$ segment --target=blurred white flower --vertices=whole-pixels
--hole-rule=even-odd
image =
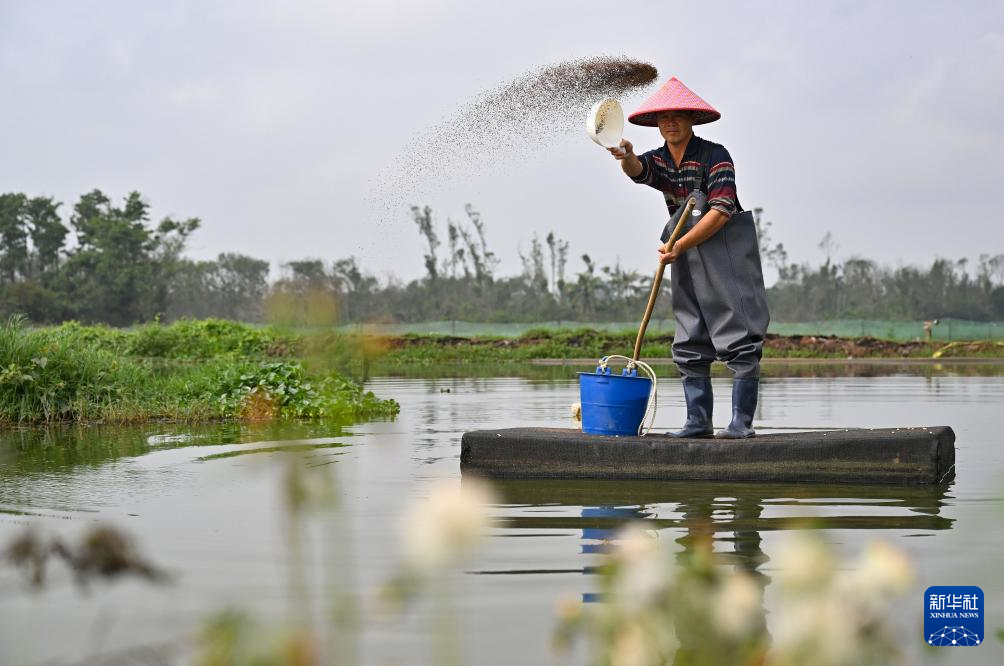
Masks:
[[[564,623],[571,623],[576,621],[581,617],[583,610],[583,605],[579,595],[567,593],[559,597],[555,604],[555,613],[559,620]]]
[[[670,564],[656,536],[637,525],[629,525],[618,533],[611,552],[611,560],[617,568],[613,586],[614,603],[629,612],[637,612],[666,593],[672,579]]]
[[[914,568],[906,554],[885,542],[877,541],[869,544],[865,549],[859,559],[857,568],[849,574],[854,588],[884,595],[896,595],[908,592],[913,582]]]
[[[774,639],[772,653],[779,664],[800,664],[810,655],[813,663],[822,666],[848,666],[875,659],[876,654],[883,654],[882,636],[890,630],[882,623],[888,615],[888,606],[893,598],[909,590],[912,580],[913,568],[906,555],[886,543],[877,542],[868,545],[854,568],[838,572],[828,555],[821,557],[818,550],[825,549],[823,542],[802,536],[798,541],[774,561],[780,567],[776,579],[780,581],[777,611],[773,615],[771,630]],[[815,572],[809,570],[811,561],[820,563]]]
[[[795,533],[783,543],[773,561],[777,569],[775,580],[779,586],[790,591],[802,590],[807,591],[819,585],[825,584],[833,575],[834,562],[829,551],[821,541],[805,534]]]
[[[620,629],[615,636],[610,656],[610,666],[650,666],[657,662],[645,633],[636,625],[622,625]]]
[[[768,634],[763,607],[763,591],[757,580],[746,572],[728,573],[714,563],[710,548],[674,566],[653,535],[635,524],[618,533],[601,572],[611,594],[604,604],[582,609],[571,605],[558,607],[566,631],[573,620],[575,624],[564,640],[584,632],[592,638],[596,663],[625,666],[672,663],[682,643],[702,651],[702,663],[765,663],[774,666],[849,666],[897,662],[900,655],[888,611],[893,598],[909,590],[914,572],[909,560],[898,550],[882,542],[867,546],[855,568],[845,568],[822,540],[809,534],[795,534],[782,544],[773,560],[776,566]]]
[[[753,630],[762,611],[762,591],[749,574],[738,572],[724,578],[714,597],[712,604],[712,614],[718,629],[728,636],[739,637]]]
[[[615,536],[611,556],[614,562],[628,566],[657,558],[661,559],[661,550],[657,533],[653,533],[644,529],[640,524],[632,523],[621,529]]]
[[[426,572],[452,564],[458,561],[481,539],[492,524],[488,508],[497,501],[488,483],[465,478],[461,487],[457,487],[455,482],[443,481],[434,484],[427,497],[415,502],[406,513],[403,527],[405,556],[409,565],[417,570]]]
[[[841,595],[858,625],[863,626],[869,623],[881,620],[887,613],[887,607],[891,599],[909,591],[913,580],[913,566],[905,554],[887,543],[881,542],[873,542],[868,545],[859,557],[855,567],[838,575],[835,584],[835,593]]]
[[[848,614],[851,609],[829,590],[818,590],[813,596],[795,600],[782,601],[773,619],[771,630],[773,637],[772,653],[780,664],[798,664],[811,654],[813,664],[824,666],[851,665],[855,663],[856,652],[860,647],[860,637],[856,635],[855,624]]]

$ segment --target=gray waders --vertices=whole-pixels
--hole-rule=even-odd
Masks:
[[[709,377],[711,363],[718,358],[740,378],[758,378],[763,343],[769,319],[757,238],[752,214],[747,211],[735,214],[714,235],[699,245],[684,252],[671,268],[671,297],[676,323],[676,330],[672,347],[674,361],[683,375],[691,377]]]
[[[757,236],[752,212],[741,210],[737,200],[737,212],[709,239],[683,253],[671,268],[671,297],[676,323],[672,352],[674,361],[683,376],[688,415],[684,428],[673,436],[710,436],[712,432],[711,418],[713,403],[710,378],[711,362],[721,360],[735,375],[732,399],[732,420],[727,428],[716,435],[723,438],[743,438],[753,436],[752,422],[758,398],[759,368],[769,317]],[[699,214],[694,215],[684,228],[692,228],[707,209],[707,195],[701,191],[701,183],[707,170],[708,156],[702,154],[702,172],[691,196],[697,197]]]

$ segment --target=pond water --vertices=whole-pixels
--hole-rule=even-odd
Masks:
[[[368,389],[402,403],[399,419],[342,427],[303,424],[191,427],[163,425],[8,432],[0,435],[0,546],[32,527],[70,542],[96,524],[111,524],[128,532],[151,561],[171,572],[171,583],[155,585],[132,577],[81,589],[66,568],[53,563],[42,591],[32,591],[19,573],[0,565],[0,664],[175,663],[184,659],[193,634],[212,614],[235,606],[278,626],[296,613],[324,614],[330,589],[350,589],[367,599],[399,564],[400,515],[438,479],[459,480],[460,437],[465,430],[526,425],[572,427],[569,407],[578,397],[571,370],[560,368],[523,377],[386,377],[369,380]],[[618,524],[643,519],[673,551],[685,550],[700,534],[711,534],[722,563],[751,570],[765,586],[769,623],[771,556],[795,527],[813,529],[848,559],[874,538],[890,541],[908,553],[919,571],[913,591],[894,608],[904,648],[916,662],[962,663],[959,655],[926,654],[922,649],[922,594],[931,585],[980,585],[986,594],[988,642],[963,654],[967,664],[1004,664],[1004,643],[991,636],[1004,624],[1004,429],[1004,370],[973,370],[882,367],[837,377],[771,367],[763,383],[757,424],[762,431],[818,428],[951,425],[957,434],[957,480],[945,487],[843,486],[671,482],[509,482],[497,485],[503,502],[492,509],[501,522],[478,552],[401,618],[386,623],[368,622],[353,643],[360,664],[437,664],[433,636],[453,636],[467,665],[583,663],[581,652],[557,662],[550,649],[555,600],[570,593],[588,598],[596,587],[597,546]],[[283,485],[286,456],[273,449],[292,443],[306,445],[307,465],[333,473],[340,498],[336,509],[313,512],[299,523],[300,549],[291,551]],[[685,413],[677,383],[663,380],[656,428],[676,428]],[[715,380],[719,415],[727,416],[728,380]]]

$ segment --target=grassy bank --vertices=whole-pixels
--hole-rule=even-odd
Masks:
[[[352,420],[396,415],[397,403],[377,398],[328,364],[306,357],[310,348],[301,338],[272,329],[216,320],[184,321],[167,326],[153,324],[128,330],[72,323],[41,329],[30,328],[21,318],[0,322],[0,424],[72,421],[126,422],[159,419],[195,421],[224,419],[259,420],[282,417]]]
[[[365,391],[350,376],[364,376],[375,366],[380,372],[411,368],[505,366],[541,359],[594,359],[607,354],[630,355],[636,331],[556,330],[532,329],[517,337],[465,337],[438,335],[364,336],[327,331],[293,332],[220,320],[182,321],[168,325],[152,324],[125,330],[68,323],[56,327],[32,328],[18,317],[0,323],[0,425],[57,422],[133,422],[154,419],[194,421],[290,418],[355,420],[396,415],[399,406]],[[862,337],[768,335],[764,351],[767,358],[823,359],[1004,358],[1004,344],[997,342],[901,342]],[[653,332],[646,339],[642,358],[669,357],[672,335]]]
[[[533,329],[516,338],[486,337],[462,337],[439,335],[406,335],[383,338],[384,353],[380,358],[380,367],[390,367],[423,364],[468,363],[500,364],[546,359],[596,358],[612,354],[631,355],[637,331],[556,330]],[[771,358],[847,359],[852,358],[880,359],[923,358],[1004,358],[1004,344],[985,341],[961,342],[899,342],[866,337],[844,338],[833,336],[783,336],[768,334],[764,349],[765,356]],[[642,358],[664,358],[671,355],[672,334],[647,334],[642,350]]]

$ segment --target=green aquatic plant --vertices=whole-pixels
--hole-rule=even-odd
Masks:
[[[277,416],[288,416],[306,418],[343,417],[356,418],[389,417],[398,414],[399,406],[394,400],[381,400],[352,381],[333,373],[310,379],[301,364],[289,362],[266,362],[256,366],[227,370],[222,377],[219,401],[221,412],[226,416],[248,416],[252,418],[269,418]]]

